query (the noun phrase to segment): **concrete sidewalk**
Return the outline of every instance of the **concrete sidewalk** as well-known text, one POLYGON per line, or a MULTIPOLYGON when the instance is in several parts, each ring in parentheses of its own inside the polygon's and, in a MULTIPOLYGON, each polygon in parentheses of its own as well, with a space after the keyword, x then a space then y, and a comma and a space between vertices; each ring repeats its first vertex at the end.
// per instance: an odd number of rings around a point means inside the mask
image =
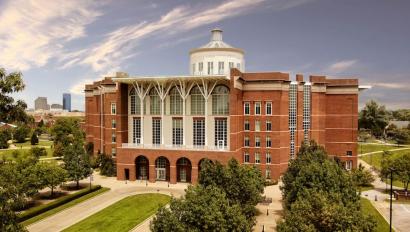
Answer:
POLYGON ((146 182, 136 181, 132 182, 118 181, 114 178, 103 177, 99 175, 94 174, 94 180, 93 184, 99 184, 105 187, 111 188, 111 190, 72 207, 64 210, 56 214, 28 226, 27 229, 31 232, 51 232, 60 231, 86 218, 116 202, 128 196, 145 193, 161 193, 174 196, 179 197, 185 193, 184 189, 188 186, 180 183, 168 186, 167 182, 148 183, 146 187, 146 182))

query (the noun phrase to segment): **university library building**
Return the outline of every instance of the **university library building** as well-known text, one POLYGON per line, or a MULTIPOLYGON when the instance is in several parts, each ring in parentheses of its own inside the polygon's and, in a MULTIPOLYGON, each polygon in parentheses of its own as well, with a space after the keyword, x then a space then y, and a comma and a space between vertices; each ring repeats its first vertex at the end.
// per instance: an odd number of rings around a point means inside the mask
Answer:
POLYGON ((330 79, 325 76, 310 76, 305 78, 298 74, 292 81, 288 73, 274 72, 245 72, 244 50, 229 45, 222 40, 222 31, 216 28, 212 33, 210 42, 203 46, 190 50, 190 75, 131 76, 122 72, 85 86, 86 124, 85 122, 86 140, 93 143, 95 152, 110 154, 117 160, 117 179, 122 180, 138 180, 180 182, 197 182, 201 162, 205 159, 216 160, 224 164, 233 157, 244 165, 257 165, 267 179, 278 179, 287 168, 290 160, 294 158, 303 142, 313 140, 325 148, 329 155, 337 157, 349 170, 357 165, 358 94, 360 90, 357 79, 330 79))

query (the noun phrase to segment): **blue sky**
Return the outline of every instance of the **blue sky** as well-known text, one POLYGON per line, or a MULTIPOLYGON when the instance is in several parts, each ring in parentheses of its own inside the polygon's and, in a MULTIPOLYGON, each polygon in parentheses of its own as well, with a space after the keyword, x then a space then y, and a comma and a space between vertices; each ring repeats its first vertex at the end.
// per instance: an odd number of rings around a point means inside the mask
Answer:
POLYGON ((120 70, 135 75, 188 74, 188 51, 208 42, 211 28, 219 27, 224 30, 224 39, 227 43, 245 50, 246 71, 278 71, 295 73, 327 75, 333 77, 358 77, 361 84, 369 84, 374 87, 360 95, 360 105, 372 98, 391 108, 410 108, 410 0, 239 0, 197 1, 169 0, 165 1, 139 0, 70 1, 62 0, 0 0, 0 65, 9 71, 22 70, 27 90, 15 96, 24 100, 32 107, 37 96, 47 96, 49 104, 62 102, 62 92, 71 92, 73 109, 84 109, 83 85, 120 70))

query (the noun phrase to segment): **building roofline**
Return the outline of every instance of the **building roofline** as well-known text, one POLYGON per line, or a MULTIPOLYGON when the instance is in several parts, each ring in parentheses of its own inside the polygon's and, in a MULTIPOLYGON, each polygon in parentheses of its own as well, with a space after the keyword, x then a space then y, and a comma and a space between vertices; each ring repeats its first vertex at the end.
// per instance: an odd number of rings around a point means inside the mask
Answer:
POLYGON ((162 76, 143 76, 123 77, 114 77, 111 79, 115 82, 122 83, 131 83, 135 81, 161 81, 180 80, 199 80, 203 79, 218 80, 224 79, 222 80, 230 80, 229 76, 223 75, 200 75, 202 76, 194 75, 166 75, 162 76))
POLYGON ((189 53, 191 56, 194 53, 200 52, 213 51, 228 51, 241 53, 243 56, 245 53, 243 49, 231 47, 232 48, 195 48, 190 50, 189 53))

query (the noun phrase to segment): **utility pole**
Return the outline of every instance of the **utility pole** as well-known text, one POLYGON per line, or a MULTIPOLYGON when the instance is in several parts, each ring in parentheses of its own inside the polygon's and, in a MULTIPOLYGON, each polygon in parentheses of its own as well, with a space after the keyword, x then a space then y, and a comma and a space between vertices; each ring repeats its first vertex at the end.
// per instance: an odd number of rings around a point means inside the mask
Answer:
POLYGON ((393 173, 394 169, 392 168, 390 168, 391 175, 390 176, 390 232, 392 232, 392 206, 393 190, 393 173))

